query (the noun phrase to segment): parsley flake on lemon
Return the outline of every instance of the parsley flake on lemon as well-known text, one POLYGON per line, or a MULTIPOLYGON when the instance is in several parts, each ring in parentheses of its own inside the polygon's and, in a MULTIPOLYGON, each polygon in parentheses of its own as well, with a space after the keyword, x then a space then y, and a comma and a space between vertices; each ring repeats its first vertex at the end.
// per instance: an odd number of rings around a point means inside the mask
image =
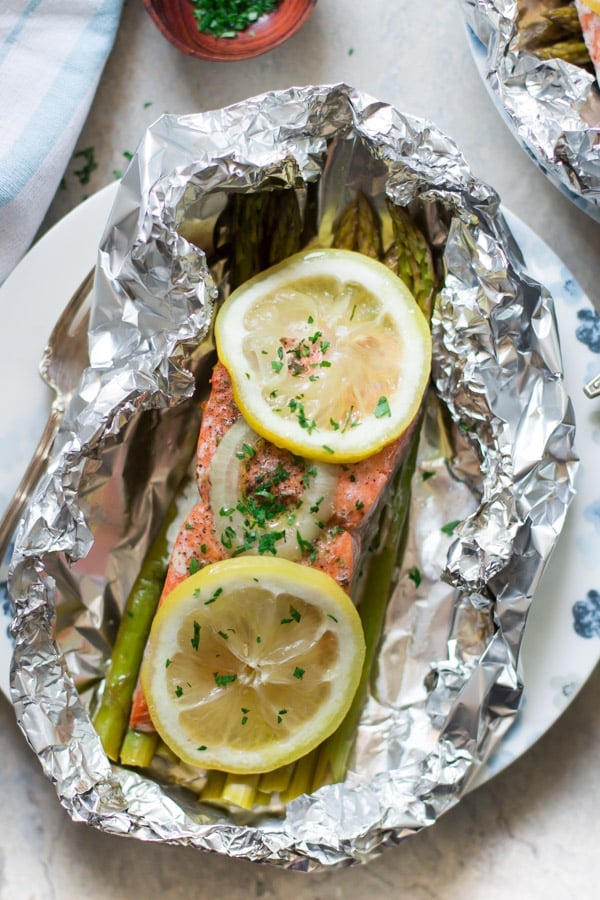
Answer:
POLYGON ((370 456, 401 435, 417 413, 430 376, 431 338, 428 323, 405 283, 381 263, 357 252, 334 249, 318 249, 299 253, 249 280, 230 294, 216 317, 215 332, 218 356, 231 375, 234 397, 246 421, 258 434, 275 444, 305 457, 333 463, 353 462, 370 456))
POLYGON ((360 680, 365 648, 360 618, 348 595, 327 574, 287 560, 241 557, 212 564, 182 582, 167 597, 154 619, 142 669, 142 683, 153 722, 162 739, 180 759, 195 766, 235 773, 266 772, 296 760, 318 745, 338 727, 350 706, 360 680))

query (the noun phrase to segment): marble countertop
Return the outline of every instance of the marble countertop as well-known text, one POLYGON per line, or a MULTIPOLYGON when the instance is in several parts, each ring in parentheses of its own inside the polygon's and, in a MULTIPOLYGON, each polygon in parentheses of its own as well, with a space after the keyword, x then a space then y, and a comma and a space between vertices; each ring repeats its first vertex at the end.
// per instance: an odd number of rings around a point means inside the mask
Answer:
MULTIPOLYGON (((414 900, 502 900, 516 896, 531 900, 597 897, 596 855, 600 840, 599 694, 600 676, 598 669, 554 726, 516 763, 468 796, 436 824, 362 867, 304 875, 186 850, 109 836, 70 821, 17 728, 10 703, 0 697, 0 788, 3 799, 0 816, 0 900, 59 900, 69 897, 126 900, 148 890, 162 898, 197 897, 238 898, 336 898, 390 897, 414 900)), ((495 187, 506 205, 523 220, 560 256, 597 307, 600 301, 600 227, 562 196, 527 158, 496 112, 472 61, 458 4, 436 0, 372 0, 368 5, 351 0, 321 0, 302 31, 279 49, 253 60, 231 64, 202 62, 182 55, 162 38, 147 16, 140 0, 126 0, 116 44, 105 71, 77 149, 93 147, 94 168, 88 185, 80 185, 73 160, 43 225, 42 234, 87 195, 110 183, 125 166, 147 126, 163 112, 186 113, 222 106, 266 90, 296 85, 344 81, 411 114, 432 120, 458 143, 475 174, 495 187)))

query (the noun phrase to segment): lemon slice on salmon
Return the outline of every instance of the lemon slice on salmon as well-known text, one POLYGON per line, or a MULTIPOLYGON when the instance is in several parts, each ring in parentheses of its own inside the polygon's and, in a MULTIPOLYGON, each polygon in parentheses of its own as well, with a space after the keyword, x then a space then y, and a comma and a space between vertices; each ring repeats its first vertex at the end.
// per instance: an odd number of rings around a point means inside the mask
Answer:
POLYGON ((431 337, 427 321, 404 282, 382 264, 362 254, 346 250, 322 249, 300 253, 252 278, 229 296, 216 318, 215 331, 218 356, 231 375, 234 397, 247 423, 264 438, 299 455, 332 463, 354 462, 367 457, 400 436, 416 415, 429 379, 431 356, 431 337))
POLYGON ((360 680, 365 648, 360 618, 348 595, 327 574, 287 560, 243 557, 212 564, 185 580, 168 595, 154 619, 142 669, 142 684, 154 726, 164 741, 179 758, 192 765, 239 774, 265 772, 294 761, 315 747, 339 726, 351 703, 360 680))

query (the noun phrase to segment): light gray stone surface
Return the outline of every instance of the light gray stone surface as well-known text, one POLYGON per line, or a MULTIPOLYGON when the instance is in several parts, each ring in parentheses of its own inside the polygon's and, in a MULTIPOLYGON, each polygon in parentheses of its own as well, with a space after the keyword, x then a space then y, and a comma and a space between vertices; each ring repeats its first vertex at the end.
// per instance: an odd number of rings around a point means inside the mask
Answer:
MULTIPOLYGON (((598 670, 553 728, 520 760, 467 798, 430 829, 410 839, 364 867, 302 875, 167 846, 156 846, 103 834, 69 821, 18 729, 9 703, 0 697, 0 900, 127 900, 141 896, 168 898, 254 898, 313 900, 383 897, 416 900, 521 900, 590 900, 599 896, 597 855, 600 844, 600 714, 598 701, 600 681, 598 670)), ((310 83, 346 82, 415 115, 432 120, 458 143, 475 174, 495 186, 506 205, 528 223, 561 257, 596 304, 600 280, 599 227, 551 186, 513 139, 494 108, 471 60, 458 5, 450 0, 321 0, 303 31, 278 50, 254 60, 232 64, 199 62, 177 52, 155 29, 138 0, 125 3, 119 35, 78 148, 93 147, 97 166, 88 185, 80 185, 73 161, 42 228, 46 230, 86 196, 110 182, 126 164, 123 152, 133 152, 146 126, 163 112, 188 113, 220 106, 266 90, 310 83)))

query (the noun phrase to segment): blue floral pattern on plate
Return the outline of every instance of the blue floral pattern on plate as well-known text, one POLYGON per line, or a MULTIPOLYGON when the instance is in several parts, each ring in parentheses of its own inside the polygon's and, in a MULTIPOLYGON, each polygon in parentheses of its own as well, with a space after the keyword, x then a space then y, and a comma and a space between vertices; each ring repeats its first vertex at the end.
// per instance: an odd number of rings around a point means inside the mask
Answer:
POLYGON ((600 316, 594 309, 580 309, 576 315, 581 324, 576 330, 576 338, 587 346, 591 352, 596 354, 600 353, 600 316))
POLYGON ((573 604, 572 610, 574 623, 573 626, 576 633, 581 637, 589 639, 595 636, 600 637, 600 593, 595 590, 589 590, 584 601, 578 601, 573 604))

